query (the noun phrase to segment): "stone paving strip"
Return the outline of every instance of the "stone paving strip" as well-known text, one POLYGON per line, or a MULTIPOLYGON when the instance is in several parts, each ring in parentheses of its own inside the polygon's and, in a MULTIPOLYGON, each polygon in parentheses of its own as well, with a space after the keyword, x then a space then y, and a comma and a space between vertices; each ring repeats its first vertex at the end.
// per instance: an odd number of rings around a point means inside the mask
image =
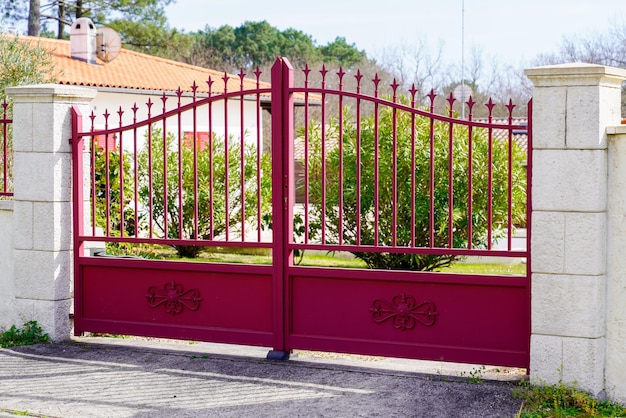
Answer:
POLYGON ((10 393, 13 400, 9 405, 3 404, 3 408, 19 410, 21 404, 36 398, 44 405, 63 403, 66 407, 53 412, 59 416, 70 417, 102 416, 99 411, 105 408, 107 416, 130 417, 140 411, 159 410, 163 407, 191 410, 305 399, 339 396, 345 393, 367 394, 371 391, 306 383, 251 377, 168 369, 159 369, 149 372, 138 370, 139 366, 110 363, 98 361, 70 360, 17 353, 10 350, 0 350, 0 393, 10 393), (50 368, 51 359, 55 361, 54 369, 50 368))
POLYGON ((131 341, 102 343, 83 339, 63 343, 0 349, 0 418, 19 414, 34 417, 62 418, 223 417, 381 417, 396 416, 419 417, 513 417, 522 403, 512 397, 513 382, 486 381, 481 384, 469 384, 466 378, 413 372, 416 363, 394 361, 395 370, 371 368, 372 362, 380 365, 386 361, 352 361, 347 358, 341 359, 342 364, 307 361, 302 355, 297 361, 271 362, 258 354, 264 350, 233 346, 229 354, 225 354, 227 347, 201 343, 190 346, 163 342, 151 342, 149 347, 142 341, 131 341))

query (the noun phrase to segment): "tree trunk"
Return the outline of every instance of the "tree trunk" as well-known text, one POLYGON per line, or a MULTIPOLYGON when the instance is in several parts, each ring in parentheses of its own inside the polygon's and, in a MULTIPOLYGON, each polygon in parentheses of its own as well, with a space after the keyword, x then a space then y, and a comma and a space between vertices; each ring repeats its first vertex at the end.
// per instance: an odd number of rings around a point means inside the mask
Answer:
POLYGON ((64 1, 60 0, 58 6, 58 18, 59 16, 58 25, 58 29, 57 38, 59 39, 63 39, 64 35, 64 29, 65 23, 64 25, 65 11, 65 5, 64 1))
POLYGON ((30 0, 29 8, 28 27, 28 36, 36 36, 36 37, 40 36, 40 0, 30 0))

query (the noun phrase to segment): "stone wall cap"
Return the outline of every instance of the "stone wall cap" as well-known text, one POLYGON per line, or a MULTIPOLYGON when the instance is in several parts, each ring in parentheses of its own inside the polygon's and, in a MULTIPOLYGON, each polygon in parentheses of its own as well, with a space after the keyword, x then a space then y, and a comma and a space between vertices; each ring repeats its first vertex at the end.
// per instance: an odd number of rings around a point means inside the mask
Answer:
POLYGON ((39 84, 37 85, 29 85, 10 87, 6 89, 6 94, 12 98, 41 96, 49 96, 69 98, 79 98, 92 99, 96 97, 97 93, 97 89, 78 86, 55 84, 39 84))
POLYGON ((626 134, 626 123, 625 125, 611 126, 607 126, 606 131, 607 135, 622 135, 626 134))
POLYGON ((554 75, 558 74, 569 75, 582 75, 586 74, 593 75, 611 75, 620 76, 626 78, 626 69, 594 64, 577 62, 575 63, 569 63, 536 67, 526 69, 525 72, 527 76, 536 75, 554 75))
MULTIPOLYGON (((626 79, 626 69, 619 68, 595 64, 583 63, 578 62, 576 63, 569 63, 529 68, 525 70, 525 75, 535 82, 536 86, 540 80, 550 80, 563 79, 565 84, 572 85, 590 85, 589 79, 608 81, 609 80, 619 83, 626 79)), ((552 81, 549 85, 555 85, 552 81)))

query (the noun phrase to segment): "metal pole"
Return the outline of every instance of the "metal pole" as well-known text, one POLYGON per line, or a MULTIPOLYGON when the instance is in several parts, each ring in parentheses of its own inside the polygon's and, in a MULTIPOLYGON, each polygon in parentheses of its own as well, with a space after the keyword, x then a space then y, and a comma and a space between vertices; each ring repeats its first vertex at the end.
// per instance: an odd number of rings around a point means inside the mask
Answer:
POLYGON ((464 14, 465 16, 464 0, 462 0, 462 23, 461 27, 462 31, 461 38, 461 73, 462 79, 461 98, 462 118, 465 119, 465 90, 464 67, 464 14))

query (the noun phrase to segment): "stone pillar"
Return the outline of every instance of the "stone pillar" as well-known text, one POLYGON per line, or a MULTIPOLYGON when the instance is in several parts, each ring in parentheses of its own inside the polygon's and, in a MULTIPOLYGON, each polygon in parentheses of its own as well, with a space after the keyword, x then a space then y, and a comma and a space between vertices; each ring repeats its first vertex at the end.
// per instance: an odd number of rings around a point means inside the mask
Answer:
POLYGON ((72 267, 71 151, 71 107, 76 104, 84 114, 88 114, 88 104, 96 95, 96 90, 80 87, 57 85, 16 86, 5 91, 14 101, 13 136, 14 168, 14 227, 13 231, 14 247, 14 285, 17 317, 23 322, 36 320, 55 342, 70 338, 70 320, 72 267))
POLYGON ((5 330, 16 324, 16 319, 14 313, 14 292, 13 269, 13 202, 10 200, 0 200, 0 299, 0 330, 5 330))
POLYGON ((626 125, 608 128, 609 161, 608 182, 609 193, 608 212, 608 254, 607 277, 606 350, 605 384, 607 393, 610 398, 626 405, 626 235, 626 125))
POLYGON ((606 337, 607 233, 607 127, 620 122, 621 84, 626 78, 626 70, 588 64, 565 64, 528 69, 526 74, 534 84, 533 102, 532 235, 531 245, 532 269, 532 326, 530 376, 534 383, 576 382, 580 388, 593 394, 602 396, 604 388, 606 337))

